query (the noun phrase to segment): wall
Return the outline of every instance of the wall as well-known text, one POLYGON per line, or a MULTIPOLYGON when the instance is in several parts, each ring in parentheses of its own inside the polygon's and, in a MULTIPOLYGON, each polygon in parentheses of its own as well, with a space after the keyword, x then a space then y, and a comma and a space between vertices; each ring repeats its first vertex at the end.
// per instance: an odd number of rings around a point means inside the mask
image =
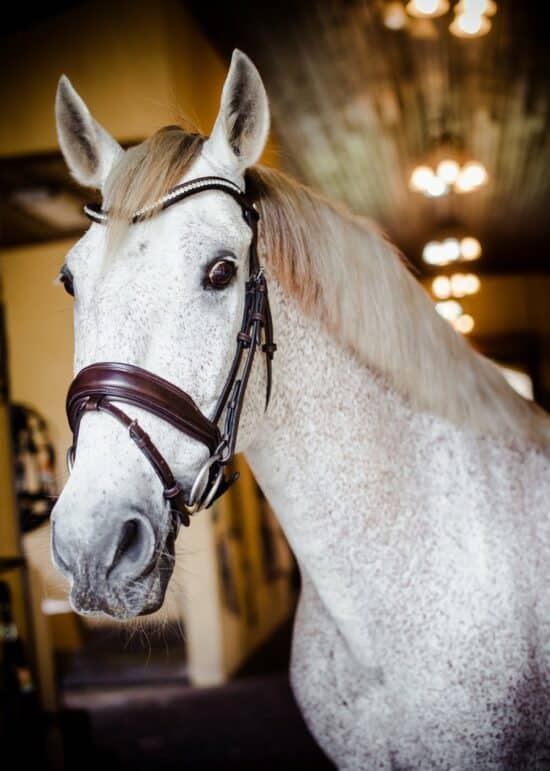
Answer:
POLYGON ((54 281, 64 260, 65 255, 72 245, 73 241, 57 241, 44 244, 1 250, 0 259, 6 306, 6 318, 8 334, 10 383, 13 400, 23 402, 38 409, 48 421, 56 451, 59 471, 64 471, 64 454, 70 443, 70 434, 65 415, 64 400, 68 383, 72 378, 73 332, 72 323, 72 302, 61 286, 54 286, 54 281))
POLYGON ((94 115, 121 142, 143 138, 161 126, 174 121, 179 110, 209 129, 217 112, 219 93, 225 74, 225 64, 200 32, 195 22, 180 3, 169 1, 154 3, 138 1, 100 2, 82 4, 63 14, 13 36, 2 49, 1 60, 3 76, 0 86, 0 95, 6 118, 0 125, 0 154, 10 156, 58 151, 53 112, 54 97, 59 76, 65 72, 93 109, 94 115))

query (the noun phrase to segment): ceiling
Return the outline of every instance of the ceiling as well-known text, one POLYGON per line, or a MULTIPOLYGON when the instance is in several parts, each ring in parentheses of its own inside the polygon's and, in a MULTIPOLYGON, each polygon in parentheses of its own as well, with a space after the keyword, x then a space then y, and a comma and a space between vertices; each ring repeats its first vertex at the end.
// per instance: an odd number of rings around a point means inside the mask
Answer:
MULTIPOLYGON (((497 2, 498 8, 490 34, 475 40, 458 40, 447 31, 452 14, 394 32, 383 25, 384 2, 373 0, 313 0, 272 4, 238 0, 225 4, 209 4, 192 0, 189 5, 206 33, 228 59, 233 48, 240 47, 254 59, 264 77, 271 104, 280 166, 333 199, 346 201, 355 211, 376 219, 413 263, 422 268, 420 257, 424 242, 455 231, 476 236, 484 246, 479 268, 482 272, 539 271, 548 267, 550 176, 549 87, 550 60, 542 3, 497 2), (429 200, 407 188, 410 171, 429 156, 444 140, 458 151, 485 164, 489 173, 489 184, 473 193, 429 200)), ((0 159, 0 244, 7 245, 60 237, 60 228, 46 222, 13 198, 14 191, 25 189, 54 197, 72 224, 61 235, 79 232, 78 213, 83 194, 70 180, 59 155, 17 159, 0 159)))
POLYGON ((454 229, 476 236, 483 245, 482 271, 539 270, 548 266, 550 179, 549 84, 550 61, 543 3, 499 1, 491 32, 482 38, 465 40, 454 37, 448 29, 453 13, 397 31, 385 28, 383 20, 384 3, 373 0, 329 0, 271 4, 236 0, 226 4, 190 3, 196 16, 227 57, 235 46, 251 55, 266 82, 280 154, 280 165, 331 198, 345 200, 355 211, 375 218, 418 267, 424 242, 454 229), (489 174, 489 185, 467 195, 454 194, 440 199, 428 199, 407 189, 412 167, 429 157, 442 141, 449 142, 460 152, 485 164, 489 174))

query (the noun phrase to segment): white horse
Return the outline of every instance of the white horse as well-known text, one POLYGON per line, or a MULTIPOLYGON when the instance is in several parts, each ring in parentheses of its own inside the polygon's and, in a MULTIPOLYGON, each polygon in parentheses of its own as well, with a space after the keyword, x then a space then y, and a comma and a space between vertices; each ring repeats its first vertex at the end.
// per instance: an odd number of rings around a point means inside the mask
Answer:
MULTIPOLYGON (((100 188, 113 225, 93 224, 65 259, 73 278, 75 299, 76 372, 96 361, 123 361, 146 368, 188 391, 204 414, 211 414, 227 375, 242 314, 250 230, 234 200, 222 192, 208 190, 129 227, 123 221, 181 181, 208 175, 226 177, 258 198, 260 258, 268 276, 277 343, 271 404, 264 414, 265 364, 258 355, 252 370, 238 441, 282 525, 300 565, 303 585, 294 631, 291 678, 299 705, 317 741, 340 769, 505 769, 550 767, 550 419, 510 389, 493 364, 478 354, 437 315, 427 295, 408 272, 395 248, 368 222, 332 204, 278 172, 257 165, 269 131, 268 101, 259 74, 247 57, 236 50, 224 87, 219 114, 209 139, 170 126, 127 152, 97 123, 65 77, 60 80, 56 105, 60 145, 73 176, 83 185, 100 188), (222 260, 226 286, 215 291, 207 280, 211 265, 222 260)), ((171 517, 154 472, 117 422, 97 411, 83 417, 75 466, 53 514, 53 559, 72 582, 71 597, 75 610, 127 619, 161 605, 166 583, 163 546, 171 531, 171 517)), ((188 490, 205 457, 206 449, 146 410, 125 408, 139 419, 188 490)))

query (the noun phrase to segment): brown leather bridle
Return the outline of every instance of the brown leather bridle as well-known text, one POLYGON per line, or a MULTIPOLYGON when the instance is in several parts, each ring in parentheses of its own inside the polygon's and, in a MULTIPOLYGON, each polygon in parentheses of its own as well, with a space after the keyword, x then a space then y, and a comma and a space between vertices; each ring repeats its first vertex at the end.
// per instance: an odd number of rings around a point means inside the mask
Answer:
MULTIPOLYGON (((206 417, 188 394, 173 384, 146 370, 128 363, 100 362, 83 368, 74 379, 68 391, 66 406, 68 419, 73 435, 73 442, 66 455, 70 471, 74 462, 81 419, 88 411, 101 411, 111 415, 127 428, 130 436, 150 463, 162 483, 164 497, 184 525, 189 525, 189 515, 208 507, 236 481, 238 473, 226 476, 225 469, 234 456, 239 422, 246 390, 257 346, 261 345, 266 356, 267 380, 265 409, 269 403, 272 376, 271 365, 276 346, 273 340, 273 328, 265 274, 259 263, 257 248, 259 214, 251 199, 232 181, 218 177, 201 177, 178 185, 159 201, 138 211, 132 218, 133 223, 139 222, 152 211, 164 209, 190 196, 209 190, 217 190, 231 195, 242 208, 243 216, 253 233, 249 249, 249 269, 241 328, 238 334, 235 354, 226 380, 211 418, 206 417), (209 456, 197 474, 187 498, 184 491, 167 462, 143 428, 114 402, 135 405, 159 417, 208 448, 209 456), (223 433, 218 425, 225 409, 223 433)), ((90 204, 85 207, 86 215, 95 222, 105 225, 109 215, 97 205, 90 204)))

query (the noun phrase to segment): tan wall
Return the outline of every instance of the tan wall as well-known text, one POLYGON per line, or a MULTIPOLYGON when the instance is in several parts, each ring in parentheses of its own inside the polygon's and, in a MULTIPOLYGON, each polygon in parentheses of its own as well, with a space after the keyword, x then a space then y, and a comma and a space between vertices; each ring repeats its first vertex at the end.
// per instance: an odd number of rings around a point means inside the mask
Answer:
POLYGON ((537 331, 542 335, 550 335, 550 315, 547 311, 548 298, 550 297, 550 277, 542 275, 515 275, 483 277, 480 292, 461 301, 465 310, 475 318, 477 329, 482 335, 487 336, 513 332, 537 331))
POLYGON ((67 387, 72 378, 73 334, 72 301, 62 288, 53 283, 73 241, 58 241, 34 246, 22 247, 0 251, 0 264, 4 286, 9 354, 9 368, 12 400, 23 402, 37 409, 48 421, 58 457, 58 473, 64 470, 64 454, 70 443, 70 435, 65 415, 64 402, 67 387))
POLYGON ((3 76, 0 86, 0 100, 4 107, 4 119, 0 125, 0 155, 16 155, 58 151, 53 108, 57 82, 62 73, 66 73, 93 110, 94 115, 121 142, 145 137, 161 126, 175 121, 180 110, 208 132, 217 112, 219 93, 225 74, 225 65, 180 3, 170 0, 159 2, 101 1, 82 5, 12 37, 2 50, 1 61, 3 76))

